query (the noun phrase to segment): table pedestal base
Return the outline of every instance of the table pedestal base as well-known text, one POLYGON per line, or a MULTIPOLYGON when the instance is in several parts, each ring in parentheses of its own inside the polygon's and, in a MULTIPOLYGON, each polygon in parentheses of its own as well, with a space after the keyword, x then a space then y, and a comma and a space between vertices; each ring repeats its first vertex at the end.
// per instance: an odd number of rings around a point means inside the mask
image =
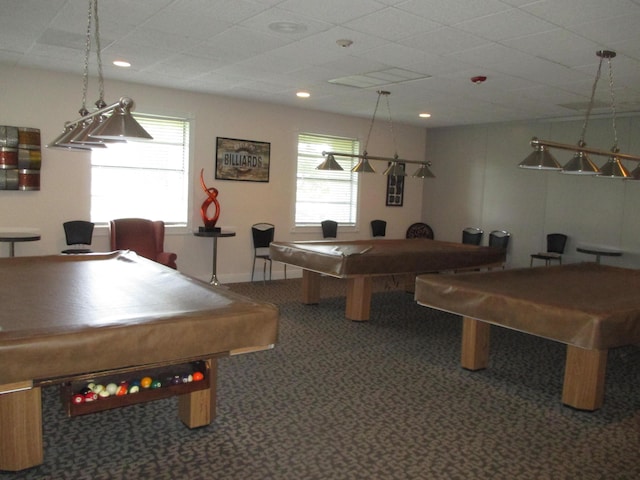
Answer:
POLYGON ((0 395, 0 470, 17 471, 32 467, 43 463, 42 415, 41 394, 41 389, 37 387, 28 390, 24 390, 0 395))
MULTIPOLYGON (((346 318, 356 321, 365 321, 369 320, 372 294, 372 277, 368 276, 357 276, 347 278, 346 308, 345 313, 346 318)), ((318 304, 320 299, 320 282, 321 274, 307 270, 303 270, 302 283, 302 304, 318 304)))

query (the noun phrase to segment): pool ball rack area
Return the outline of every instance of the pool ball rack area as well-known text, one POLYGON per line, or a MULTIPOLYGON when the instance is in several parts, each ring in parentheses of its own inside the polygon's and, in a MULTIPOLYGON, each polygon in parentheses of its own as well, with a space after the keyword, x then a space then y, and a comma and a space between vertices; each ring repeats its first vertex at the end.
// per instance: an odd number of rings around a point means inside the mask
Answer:
MULTIPOLYGON (((134 367, 77 376, 63 381, 60 386, 60 395, 63 406, 68 416, 75 416, 89 414, 111 409, 182 395, 211 388, 211 361, 194 360, 190 362, 170 365, 147 366, 143 369, 134 367), (86 390, 90 384, 107 386, 112 383, 120 387, 126 385, 140 385, 140 381, 146 377, 158 381, 160 385, 155 384, 146 388, 141 386, 138 391, 124 394, 114 394, 89 400, 78 400, 78 395, 85 395, 81 392, 86 390), (203 376, 200 380, 193 381, 193 375, 197 372, 203 376), (191 375, 192 381, 187 380, 191 375)), ((199 374, 194 377, 199 379, 199 374)))

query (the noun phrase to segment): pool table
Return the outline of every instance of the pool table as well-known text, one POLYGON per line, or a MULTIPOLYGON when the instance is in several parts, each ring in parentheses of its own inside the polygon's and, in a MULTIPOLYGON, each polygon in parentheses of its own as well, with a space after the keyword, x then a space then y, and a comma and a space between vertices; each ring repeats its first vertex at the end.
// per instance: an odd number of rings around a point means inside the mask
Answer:
POLYGON ((185 276, 177 271, 128 252, 113 252, 106 254, 0 258, 0 274, 4 284, 0 292, 0 445, 0 470, 17 471, 43 463, 41 387, 52 384, 66 384, 72 380, 145 371, 198 360, 208 368, 207 388, 179 392, 178 416, 189 428, 208 425, 215 416, 216 388, 216 359, 222 356, 274 347, 277 340, 279 311, 275 305, 257 302, 185 276))
POLYGON ((369 319, 373 276, 390 275, 414 275, 419 273, 469 269, 502 265, 506 258, 505 249, 471 245, 420 238, 411 239, 378 239, 347 241, 326 240, 320 241, 272 242, 270 246, 270 255, 272 260, 303 268, 302 302, 306 304, 315 304, 319 302, 320 294, 320 274, 347 279, 346 317, 351 320, 364 321, 369 319))
POLYGON ((515 269, 510 270, 452 275, 421 275, 416 280, 415 299, 419 304, 461 315, 463 320, 461 364, 464 369, 477 370, 487 368, 489 360, 490 325, 500 326, 567 344, 562 399, 563 404, 582 410, 592 411, 601 407, 604 400, 605 377, 608 349, 640 343, 640 270, 600 265, 596 263, 580 263, 557 266, 515 269))

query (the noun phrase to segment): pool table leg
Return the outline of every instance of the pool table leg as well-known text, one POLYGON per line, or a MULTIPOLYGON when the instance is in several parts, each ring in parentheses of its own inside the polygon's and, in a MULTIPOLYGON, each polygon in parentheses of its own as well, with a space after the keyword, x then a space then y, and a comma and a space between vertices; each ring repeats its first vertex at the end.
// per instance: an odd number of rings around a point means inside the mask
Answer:
POLYGON ((604 397, 605 378, 608 350, 585 349, 567 344, 565 371, 562 398, 562 403, 577 409, 591 411, 598 409, 603 405, 604 397))
POLYGON ((488 367, 489 359, 490 329, 491 325, 468 317, 463 317, 463 325, 461 355, 461 366, 466 369, 473 371, 483 369, 488 367))
POLYGON ((346 310, 345 315, 348 319, 358 321, 364 321, 369 320, 370 314, 370 309, 372 293, 372 280, 370 276, 358 276, 347 278, 346 310))
POLYGON ((38 387, 0 395, 0 470, 13 471, 23 470, 43 463, 42 411, 41 388, 38 387))
POLYGON ((178 396, 178 414, 181 421, 189 428, 195 428, 208 425, 213 421, 216 416, 217 386, 217 359, 213 358, 206 361, 208 366, 210 389, 200 390, 178 396))
POLYGON ((321 275, 319 273, 303 269, 302 282, 302 304, 318 304, 320 299, 320 279, 321 275))

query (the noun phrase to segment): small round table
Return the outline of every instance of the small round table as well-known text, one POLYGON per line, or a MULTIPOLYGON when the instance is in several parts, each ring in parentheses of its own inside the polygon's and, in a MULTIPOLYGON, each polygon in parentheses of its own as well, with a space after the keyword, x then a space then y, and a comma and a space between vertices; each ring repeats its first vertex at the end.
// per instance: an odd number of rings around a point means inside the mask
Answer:
POLYGON ((40 234, 31 233, 27 232, 22 232, 14 231, 4 232, 0 231, 0 242, 10 242, 10 251, 9 256, 14 258, 15 254, 15 243, 20 242, 37 241, 41 239, 40 234))
POLYGON ((220 285, 216 272, 217 272, 217 239, 221 237, 232 237, 236 235, 236 232, 224 231, 194 231, 193 234, 198 237, 202 237, 213 238, 212 269, 212 275, 209 283, 216 286, 220 285))
POLYGON ((596 256, 596 263, 600 264, 600 256, 608 256, 617 257, 622 256, 622 251, 602 247, 592 246, 580 245, 576 247, 576 251, 582 253, 594 255, 596 256))

